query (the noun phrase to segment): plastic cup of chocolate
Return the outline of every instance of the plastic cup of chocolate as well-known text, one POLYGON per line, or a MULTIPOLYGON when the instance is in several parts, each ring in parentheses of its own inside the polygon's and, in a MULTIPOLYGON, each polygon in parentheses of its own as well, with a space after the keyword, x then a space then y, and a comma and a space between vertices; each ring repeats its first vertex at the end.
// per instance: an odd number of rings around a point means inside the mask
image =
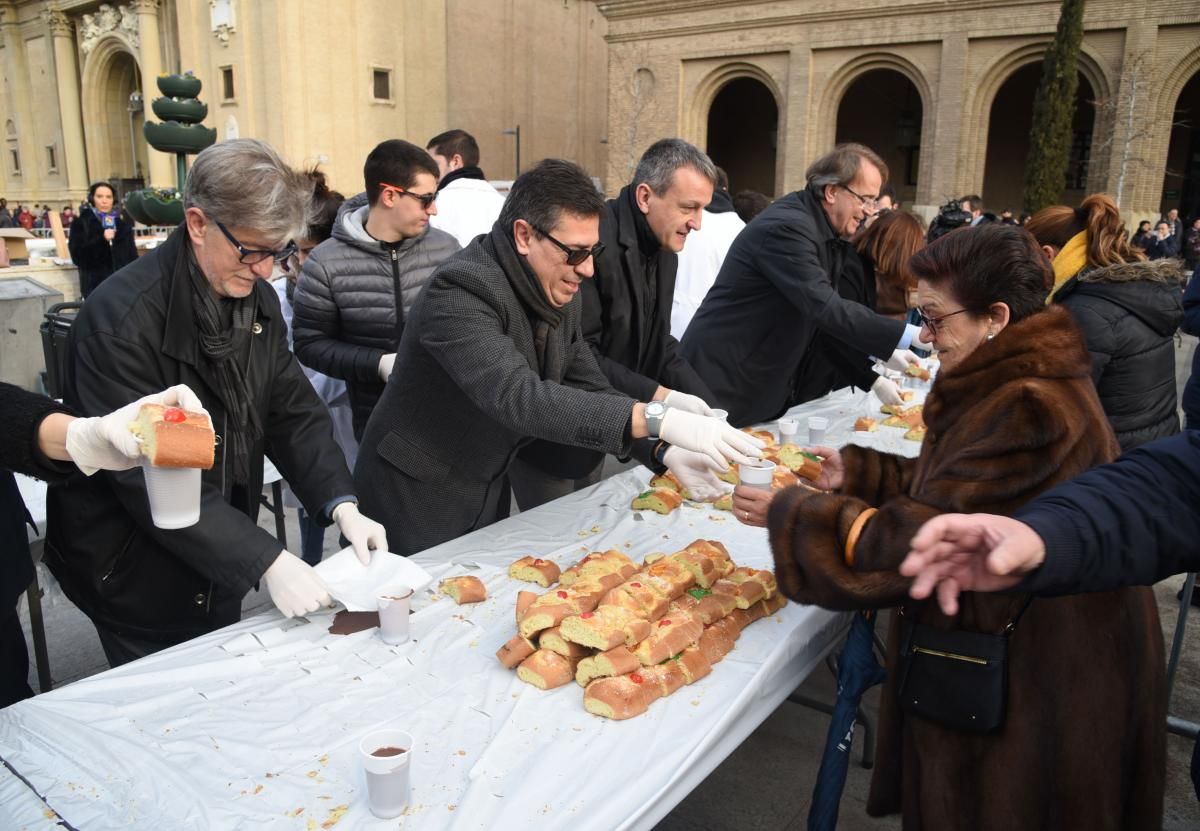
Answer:
POLYGON ((200 514, 201 492, 201 471, 197 468, 172 468, 155 466, 143 459, 142 464, 152 520, 155 526, 161 529, 178 529, 188 527, 198 522, 200 514))
POLYGON ((413 591, 409 586, 397 585, 383 590, 377 598, 380 626, 380 636, 385 643, 395 645, 406 643, 409 639, 409 626, 410 604, 413 591))
POLYGON ((728 411, 724 409, 713 408, 711 409, 712 417, 716 418, 722 421, 728 421, 728 411))
POLYGON ((739 483, 770 491, 776 466, 772 461, 760 460, 750 463, 743 463, 738 465, 738 471, 739 483))
POLYGON ((398 729, 385 729, 368 733, 360 742, 359 749, 366 780, 368 805, 372 814, 381 819, 390 819, 401 815, 408 805, 410 785, 409 778, 410 758, 413 744, 411 735, 398 729))
POLYGON ((796 444, 796 438, 799 428, 799 422, 795 419, 780 419, 777 424, 779 436, 779 440, 781 444, 796 444))
POLYGON ((821 445, 826 441, 825 437, 826 431, 829 425, 829 421, 826 417, 813 416, 808 419, 809 446, 821 445))

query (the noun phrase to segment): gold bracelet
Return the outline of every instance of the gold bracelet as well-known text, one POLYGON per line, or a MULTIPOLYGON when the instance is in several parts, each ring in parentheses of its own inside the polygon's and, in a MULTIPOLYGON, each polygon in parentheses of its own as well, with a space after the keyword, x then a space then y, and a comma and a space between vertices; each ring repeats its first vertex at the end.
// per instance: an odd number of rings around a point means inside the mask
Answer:
POLYGON ((844 551, 844 556, 845 562, 848 567, 853 567, 854 563, 854 551, 859 537, 868 520, 877 513, 877 509, 872 507, 866 509, 857 516, 850 527, 846 541, 844 551))

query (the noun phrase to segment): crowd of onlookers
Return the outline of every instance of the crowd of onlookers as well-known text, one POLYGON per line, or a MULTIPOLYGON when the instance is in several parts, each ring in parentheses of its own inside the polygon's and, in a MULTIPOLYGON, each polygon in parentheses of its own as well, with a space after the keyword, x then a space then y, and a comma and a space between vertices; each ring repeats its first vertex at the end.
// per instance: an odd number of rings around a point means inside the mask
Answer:
MULTIPOLYGON (((0 197, 0 228, 20 227, 29 230, 47 228, 51 228, 51 214, 56 211, 48 204, 34 204, 31 209, 19 203, 10 210, 6 199, 0 197)), ((77 210, 70 205, 64 205, 61 211, 57 211, 64 229, 68 229, 77 215, 77 210)), ((85 203, 80 205, 79 212, 86 207, 85 203)))

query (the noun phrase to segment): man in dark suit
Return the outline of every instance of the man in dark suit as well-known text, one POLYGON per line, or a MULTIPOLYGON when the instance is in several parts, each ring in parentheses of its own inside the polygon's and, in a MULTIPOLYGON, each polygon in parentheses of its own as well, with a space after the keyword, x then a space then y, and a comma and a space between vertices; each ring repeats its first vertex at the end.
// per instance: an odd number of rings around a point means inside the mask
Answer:
POLYGON ((657 438, 656 444, 639 443, 639 459, 658 468, 669 467, 692 489, 717 486, 711 470, 759 455, 760 443, 721 421, 656 402, 644 403, 611 387, 581 333, 581 284, 592 276, 592 258, 600 253, 599 217, 605 205, 584 170, 570 162, 547 160, 517 178, 494 228, 437 269, 416 305, 398 350, 396 368, 368 424, 354 474, 367 512, 384 522, 392 552, 409 555, 492 523, 509 497, 506 473, 519 449, 534 438, 610 453, 631 454, 636 439, 657 438))
MULTIPOLYGON (((712 395, 703 381, 682 356, 678 342, 669 332, 679 253, 691 231, 699 229, 704 208, 711 200, 718 174, 707 155, 682 139, 662 139, 653 144, 640 159, 632 183, 606 204, 600 219, 600 240, 605 248, 595 261, 593 278, 582 283, 582 330, 602 372, 614 388, 638 400, 658 401, 702 415, 712 415, 706 401, 712 395)), ((522 451, 510 474, 519 506, 526 510, 599 481, 604 454, 537 441, 522 451)))
POLYGON ((780 198, 752 221, 733 243, 717 278, 685 334, 682 346, 684 356, 714 392, 713 405, 728 409, 730 423, 738 426, 773 420, 786 410, 794 375, 818 330, 864 355, 901 361, 892 353, 918 343, 919 328, 875 313, 865 306, 839 296, 836 286, 851 251, 846 239, 876 210, 878 197, 888 169, 878 155, 863 145, 844 143, 812 164, 806 173, 807 188, 780 198))

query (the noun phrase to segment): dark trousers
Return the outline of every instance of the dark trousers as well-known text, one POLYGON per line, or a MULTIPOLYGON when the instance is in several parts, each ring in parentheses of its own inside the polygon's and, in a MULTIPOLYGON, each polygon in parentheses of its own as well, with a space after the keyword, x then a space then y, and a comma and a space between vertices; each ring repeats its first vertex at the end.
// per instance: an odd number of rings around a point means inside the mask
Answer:
POLYGON ((167 643, 150 641, 119 635, 97 624, 94 624, 103 650, 110 667, 114 668, 162 650, 172 645, 167 643))
POLYGON ((15 606, 7 610, 0 627, 0 708, 6 707, 19 701, 32 697, 34 693, 28 683, 29 664, 27 647, 24 633, 15 606))
POLYGON ((323 557, 324 535, 326 529, 308 515, 303 508, 299 508, 298 521, 301 540, 301 559, 310 566, 315 566, 320 563, 323 557))

